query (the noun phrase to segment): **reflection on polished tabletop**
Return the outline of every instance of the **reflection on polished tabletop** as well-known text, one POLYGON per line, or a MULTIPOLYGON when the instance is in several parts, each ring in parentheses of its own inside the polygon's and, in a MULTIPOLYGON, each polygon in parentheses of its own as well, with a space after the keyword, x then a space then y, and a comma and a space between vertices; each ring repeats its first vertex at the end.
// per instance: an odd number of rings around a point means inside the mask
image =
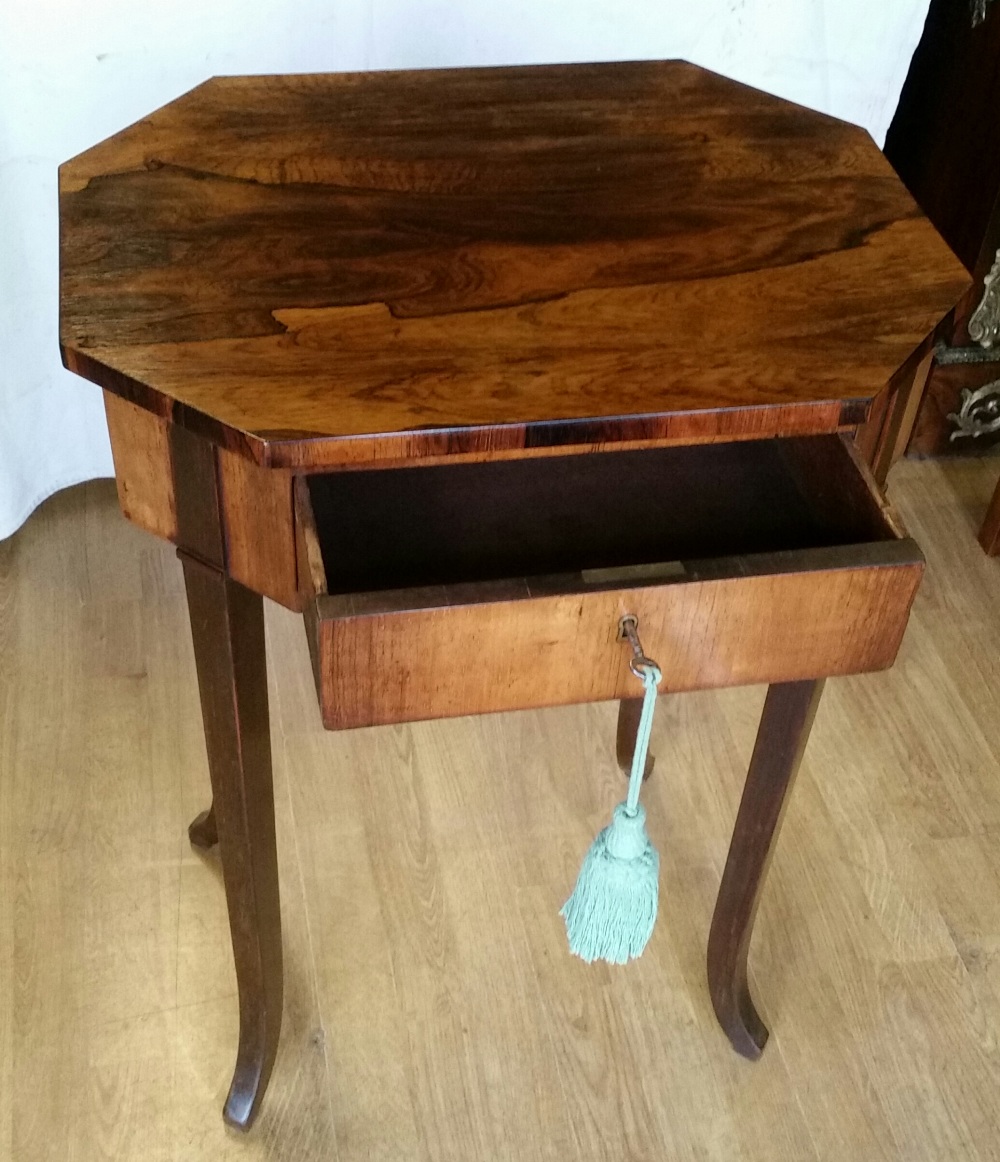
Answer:
POLYGON ((62 345, 68 364, 118 394, 266 464, 317 467, 447 453, 642 439, 682 440, 819 431, 860 422, 866 406, 956 302, 969 280, 864 131, 679 62, 316 76, 215 78, 61 167, 62 345))

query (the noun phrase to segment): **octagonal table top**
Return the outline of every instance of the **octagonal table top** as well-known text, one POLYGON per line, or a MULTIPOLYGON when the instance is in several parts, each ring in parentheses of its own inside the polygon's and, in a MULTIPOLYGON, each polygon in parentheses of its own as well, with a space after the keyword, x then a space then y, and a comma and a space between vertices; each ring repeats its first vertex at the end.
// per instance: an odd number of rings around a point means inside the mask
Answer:
POLYGON ((533 449, 695 441, 831 431, 860 422, 873 399, 930 339, 971 281, 863 130, 677 61, 346 74, 214 78, 60 167, 61 343, 65 365, 118 394, 266 465, 308 469, 533 449))

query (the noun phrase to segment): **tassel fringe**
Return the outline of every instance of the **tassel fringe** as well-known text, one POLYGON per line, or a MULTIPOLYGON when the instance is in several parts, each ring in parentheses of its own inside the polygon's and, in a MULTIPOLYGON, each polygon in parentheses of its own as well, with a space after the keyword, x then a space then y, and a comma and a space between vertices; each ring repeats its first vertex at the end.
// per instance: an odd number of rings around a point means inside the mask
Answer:
POLYGON ((596 838, 583 862, 574 891, 561 910, 565 922, 571 952, 590 964, 597 959, 621 965, 640 955, 649 941, 657 917, 659 857, 646 832, 644 807, 638 803, 635 814, 630 815, 624 803, 615 808, 612 822, 596 838))

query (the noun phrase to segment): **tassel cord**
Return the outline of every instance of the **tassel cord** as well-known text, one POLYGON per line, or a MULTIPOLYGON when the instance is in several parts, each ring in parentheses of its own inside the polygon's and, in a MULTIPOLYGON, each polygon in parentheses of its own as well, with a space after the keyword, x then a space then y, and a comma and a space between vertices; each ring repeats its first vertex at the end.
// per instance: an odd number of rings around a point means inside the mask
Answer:
POLYGON ((628 815, 633 818, 638 812, 639 796, 646 764, 658 686, 662 677, 660 669, 653 663, 645 659, 634 665, 634 669, 640 669, 645 691, 637 732, 625 808, 628 815))
POLYGON ((560 912, 565 920, 570 951, 588 963, 599 960, 622 965, 642 954, 652 934, 658 909, 659 856, 646 831, 646 812, 638 800, 644 775, 657 693, 662 674, 658 666, 644 655, 638 636, 636 617, 625 616, 619 623, 620 640, 628 640, 634 653, 629 668, 645 687, 637 729, 626 801, 615 807, 610 824, 599 833, 585 856, 573 891, 560 912))

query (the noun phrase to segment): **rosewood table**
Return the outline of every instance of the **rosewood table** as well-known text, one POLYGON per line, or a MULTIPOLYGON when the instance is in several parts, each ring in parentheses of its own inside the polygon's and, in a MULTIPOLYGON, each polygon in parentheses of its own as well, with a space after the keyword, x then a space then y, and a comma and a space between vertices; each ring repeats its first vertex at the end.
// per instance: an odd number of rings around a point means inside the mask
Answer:
MULTIPOLYGON (((104 388, 121 507, 130 520, 177 545, 186 579, 212 786, 212 807, 191 825, 193 843, 220 846, 239 990, 240 1042, 225 1118, 245 1128, 257 1112, 275 1057, 282 1007, 282 959, 261 596, 304 613, 324 724, 333 729, 594 700, 622 699, 618 754, 628 762, 637 706, 618 620, 631 613, 669 692, 744 683, 770 683, 711 929, 707 978, 719 1022, 739 1053, 757 1057, 768 1035, 747 992, 746 953, 767 862, 825 676, 881 669, 894 661, 923 561, 884 501, 880 484, 911 413, 936 330, 970 281, 863 131, 680 62, 640 63, 211 80, 61 167, 61 344, 65 365, 104 388)), ((553 914, 569 885, 553 885, 553 914)))

